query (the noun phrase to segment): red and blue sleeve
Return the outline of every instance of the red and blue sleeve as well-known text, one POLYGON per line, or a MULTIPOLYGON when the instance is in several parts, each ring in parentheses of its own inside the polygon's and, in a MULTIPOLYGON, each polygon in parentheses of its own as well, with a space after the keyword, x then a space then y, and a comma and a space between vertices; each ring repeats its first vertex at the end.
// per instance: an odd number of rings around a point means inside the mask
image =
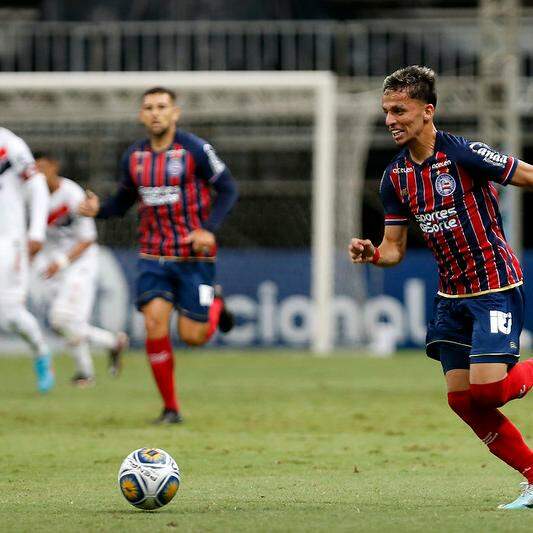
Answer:
POLYGON ((510 181, 516 170, 519 160, 513 157, 499 152, 493 148, 482 142, 473 142, 462 138, 458 138, 459 142, 457 146, 457 161, 468 171, 477 178, 493 181, 502 185, 507 185, 510 181))
POLYGON ((387 169, 383 175, 380 186, 380 195, 385 214, 384 225, 407 225, 409 221, 409 214, 405 205, 401 202, 398 188, 399 184, 396 186, 391 182, 390 174, 387 169))

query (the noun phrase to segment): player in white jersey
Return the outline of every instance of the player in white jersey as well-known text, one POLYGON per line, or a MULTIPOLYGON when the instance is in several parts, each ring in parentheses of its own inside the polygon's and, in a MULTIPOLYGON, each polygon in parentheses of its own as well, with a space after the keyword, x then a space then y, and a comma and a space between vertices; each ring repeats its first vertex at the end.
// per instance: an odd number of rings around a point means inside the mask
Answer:
POLYGON ((54 380, 49 349, 36 319, 25 307, 28 287, 28 261, 41 249, 45 236, 49 194, 44 177, 36 168, 33 156, 25 142, 8 129, 0 128, 0 329, 17 333, 31 346, 34 356, 34 366, 37 377, 37 385, 40 392, 46 392, 54 385, 54 380))
POLYGON ((59 175, 59 161, 51 154, 35 153, 37 167, 45 175, 50 193, 50 202, 45 245, 34 261, 36 277, 42 281, 45 298, 50 305, 48 316, 49 322, 53 330, 65 338, 76 362, 76 373, 72 379, 73 385, 86 386, 94 382, 94 367, 90 351, 89 343, 109 349, 110 361, 110 372, 116 376, 120 369, 120 354, 127 345, 128 339, 124 332, 115 333, 93 326, 89 322, 91 315, 95 296, 98 265, 98 251, 96 226, 93 218, 78 216, 78 204, 86 197, 81 187, 73 181, 59 175))

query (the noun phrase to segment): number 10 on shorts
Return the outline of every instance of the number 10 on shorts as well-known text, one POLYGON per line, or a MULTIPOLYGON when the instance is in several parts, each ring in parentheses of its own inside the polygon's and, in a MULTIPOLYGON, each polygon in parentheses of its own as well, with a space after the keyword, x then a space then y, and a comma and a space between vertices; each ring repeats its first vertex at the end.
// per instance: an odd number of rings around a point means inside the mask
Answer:
POLYGON ((490 327, 491 333, 495 334, 499 333, 508 334, 511 332, 512 322, 512 317, 511 312, 506 313, 501 311, 491 310, 490 313, 490 327))

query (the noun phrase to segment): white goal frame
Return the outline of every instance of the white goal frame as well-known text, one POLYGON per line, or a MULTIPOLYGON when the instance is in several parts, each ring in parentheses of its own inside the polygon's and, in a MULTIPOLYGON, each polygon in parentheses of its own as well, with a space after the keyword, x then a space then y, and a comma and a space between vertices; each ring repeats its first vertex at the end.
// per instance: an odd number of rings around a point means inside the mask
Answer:
POLYGON ((290 89, 309 90, 313 92, 313 190, 311 239, 312 243, 311 293, 314 309, 314 322, 311 349, 318 354, 328 354, 334 345, 332 306, 334 289, 335 226, 335 199, 336 147, 337 83, 335 75, 329 72, 252 72, 248 71, 220 72, 74 72, 0 73, 0 86, 9 88, 10 92, 28 90, 97 90, 131 88, 141 91, 151 86, 166 86, 178 89, 290 89))

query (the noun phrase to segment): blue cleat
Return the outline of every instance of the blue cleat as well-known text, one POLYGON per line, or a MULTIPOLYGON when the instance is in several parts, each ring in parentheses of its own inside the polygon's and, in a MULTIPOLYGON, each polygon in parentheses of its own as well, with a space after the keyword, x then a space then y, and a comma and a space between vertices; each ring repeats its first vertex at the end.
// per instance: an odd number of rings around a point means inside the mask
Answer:
POLYGON ((37 385, 39 392, 44 393, 48 392, 54 385, 55 381, 54 374, 52 368, 51 362, 51 358, 50 354, 46 354, 36 357, 34 360, 34 367, 37 378, 37 385))
POLYGON ((521 485, 523 488, 522 492, 518 498, 512 502, 507 504, 502 504, 498 506, 498 509, 533 509, 533 484, 529 484, 528 482, 522 482, 521 485))

